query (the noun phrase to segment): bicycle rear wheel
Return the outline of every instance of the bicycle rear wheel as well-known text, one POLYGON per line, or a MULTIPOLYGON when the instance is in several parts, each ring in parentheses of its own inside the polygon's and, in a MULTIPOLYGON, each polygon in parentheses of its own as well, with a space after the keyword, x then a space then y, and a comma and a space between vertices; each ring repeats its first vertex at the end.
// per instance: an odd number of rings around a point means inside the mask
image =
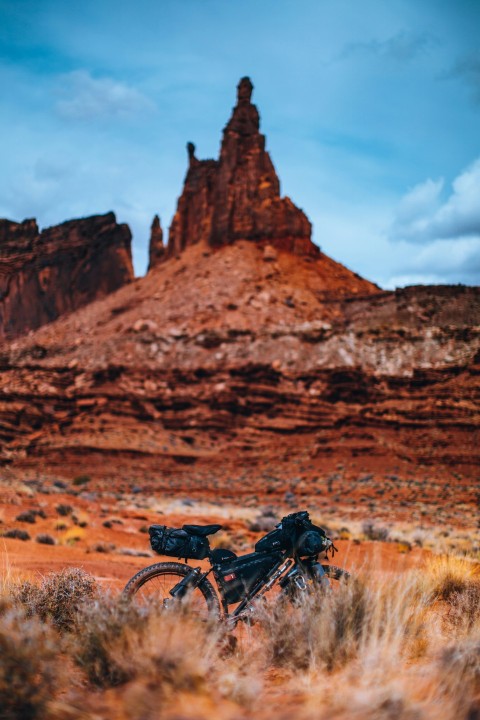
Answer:
POLYGON ((182 609, 195 614, 204 619, 214 618, 218 619, 221 615, 220 604, 212 584, 205 578, 197 587, 190 589, 182 599, 173 599, 169 591, 182 579, 191 572, 192 568, 184 563, 162 562, 142 569, 134 576, 130 580, 124 588, 123 594, 131 599, 140 606, 146 606, 150 604, 159 604, 166 608, 173 608, 182 609))

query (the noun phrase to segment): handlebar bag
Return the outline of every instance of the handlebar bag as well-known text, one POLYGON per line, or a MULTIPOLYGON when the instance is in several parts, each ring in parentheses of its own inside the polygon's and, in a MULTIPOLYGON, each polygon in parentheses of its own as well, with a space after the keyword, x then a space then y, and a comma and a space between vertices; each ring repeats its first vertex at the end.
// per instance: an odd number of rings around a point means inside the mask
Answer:
POLYGON ((207 557, 210 549, 208 538, 190 535, 186 530, 170 528, 162 525, 153 525, 149 527, 150 543, 153 550, 159 554, 170 557, 201 560, 207 557))
POLYGON ((309 530, 300 535, 297 541, 295 550, 298 556, 303 557, 318 555, 324 549, 325 545, 324 541, 326 536, 319 533, 316 529, 314 530, 309 530))
POLYGON ((310 522, 308 512, 302 510, 301 512, 293 513, 282 518, 282 522, 277 525, 277 528, 258 540, 255 546, 256 552, 270 552, 276 550, 287 550, 291 551, 294 549, 298 535, 306 529, 311 527, 312 523, 310 522))
POLYGON ((271 552, 275 550, 286 550, 291 553, 301 556, 316 555, 322 551, 324 547, 324 543, 325 533, 323 529, 313 524, 309 517, 308 512, 303 511, 285 516, 277 528, 258 540, 255 546, 256 552, 271 552))

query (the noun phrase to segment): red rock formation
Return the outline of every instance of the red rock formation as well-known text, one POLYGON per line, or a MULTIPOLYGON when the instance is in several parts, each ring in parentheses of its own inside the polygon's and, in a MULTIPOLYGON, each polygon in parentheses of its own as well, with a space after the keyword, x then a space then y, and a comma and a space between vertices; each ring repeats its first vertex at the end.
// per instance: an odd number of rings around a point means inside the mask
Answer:
POLYGON ((157 265, 164 259, 165 249, 163 242, 163 231, 161 225, 159 216, 155 215, 151 226, 151 230, 149 248, 149 260, 148 271, 157 265))
POLYGON ((215 192, 218 164, 216 160, 205 160, 199 161, 195 156, 195 147, 192 143, 188 143, 189 165, 182 194, 179 199, 176 212, 170 227, 167 254, 168 256, 177 255, 188 246, 201 242, 209 244, 211 233, 212 214, 215 200, 215 192))
POLYGON ((114 213, 71 221, 47 229, 39 233, 35 220, 26 220, 22 224, 0 219, 0 339, 16 337, 53 320, 62 315, 115 290, 133 279, 133 271, 130 246, 131 234, 127 225, 117 225, 114 213))
MULTIPOLYGON (((79 465, 100 483, 139 480, 153 492, 202 493, 257 502, 264 492, 278 504, 293 491, 300 506, 323 504, 352 511, 383 507, 399 513, 406 503, 423 519, 427 500, 440 508, 462 503, 462 516, 470 522, 475 509, 477 468, 480 462, 480 288, 424 287, 385 292, 318 251, 310 240, 310 226, 304 214, 280 196, 278 180, 258 129, 258 113, 250 101, 251 85, 245 78, 239 85, 239 101, 226 128, 219 160, 199 161, 189 144, 189 168, 165 256, 182 253, 178 262, 157 263, 161 257, 160 224, 153 221, 151 263, 159 266, 139 281, 3 347, 0 357, 0 463, 13 473, 50 472, 52 477, 75 478, 79 465)), ((23 228, 0 226, 0 238, 11 273, 15 252, 23 259, 39 241, 36 226, 31 220, 23 228)), ((37 287, 51 288, 48 262, 44 278, 37 252, 32 272, 37 287)), ((71 269, 83 266, 74 231, 64 233, 72 249, 71 269)), ((43 259, 53 256, 45 236, 43 259)))
POLYGON ((180 253, 188 246, 199 242, 216 247, 243 240, 265 243, 296 254, 317 256, 320 250, 311 242, 311 225, 305 214, 293 204, 289 197, 280 197, 280 184, 270 157, 265 148, 265 138, 259 131, 259 112, 251 102, 253 86, 249 78, 243 78, 238 85, 238 99, 231 118, 224 130, 219 160, 197 160, 193 143, 188 143, 189 167, 183 189, 169 233, 168 256, 180 253))
POLYGON ((72 479, 80 468, 97 480, 107 478, 109 491, 120 478, 147 486, 152 493, 240 497, 277 503, 293 491, 300 506, 326 502, 351 513, 376 507, 400 513, 405 498, 420 513, 428 499, 453 508, 461 501, 463 518, 471 518, 475 500, 477 469, 480 459, 480 292, 479 288, 429 287, 382 293, 321 253, 315 261, 275 249, 274 253, 245 240, 206 253, 202 244, 186 248, 179 261, 165 262, 141 279, 4 347, 0 355, 0 466, 9 465, 3 472, 34 473, 72 479), (457 483, 452 473, 463 473, 465 480, 457 483))

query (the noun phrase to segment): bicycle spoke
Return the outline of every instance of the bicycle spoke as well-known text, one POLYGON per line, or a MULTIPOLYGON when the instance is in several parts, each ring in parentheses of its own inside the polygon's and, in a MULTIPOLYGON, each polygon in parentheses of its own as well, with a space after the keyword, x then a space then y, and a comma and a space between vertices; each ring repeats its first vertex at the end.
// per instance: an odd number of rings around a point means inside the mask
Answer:
POLYGON ((201 616, 208 617, 208 608, 206 605, 204 596, 198 588, 191 589, 182 599, 177 601, 170 595, 170 590, 182 579, 177 574, 165 573, 150 578, 142 585, 138 589, 134 596, 134 601, 140 605, 163 604, 163 608, 173 607, 174 604, 194 613, 201 616))

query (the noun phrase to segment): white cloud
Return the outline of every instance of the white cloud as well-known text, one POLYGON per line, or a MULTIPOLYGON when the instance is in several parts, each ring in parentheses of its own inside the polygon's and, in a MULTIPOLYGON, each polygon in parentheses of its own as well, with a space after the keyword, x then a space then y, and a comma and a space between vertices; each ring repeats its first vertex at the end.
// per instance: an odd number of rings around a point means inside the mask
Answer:
POLYGON ((443 178, 436 181, 430 179, 416 186, 403 197, 398 206, 392 233, 394 239, 411 239, 422 235, 431 218, 438 210, 440 206, 440 197, 444 184, 443 178))
POLYGON ((68 119, 85 120, 116 117, 127 118, 154 109, 154 103, 135 88, 108 77, 95 78, 88 72, 84 70, 78 70, 61 76, 57 90, 60 97, 56 104, 56 110, 63 117, 68 119))
POLYGON ((463 237, 459 238, 433 241, 414 252, 408 252, 409 245, 404 242, 405 250, 402 254, 404 260, 398 265, 396 273, 386 281, 386 288, 391 288, 414 284, 442 284, 461 283, 469 285, 480 285, 480 237, 463 237))
POLYGON ((390 239, 395 240, 404 240, 410 243, 427 243, 437 240, 444 240, 469 237, 480 238, 480 158, 453 180, 451 194, 442 202, 443 178, 436 181, 430 179, 418 185, 405 195, 398 206, 390 232, 390 239))

